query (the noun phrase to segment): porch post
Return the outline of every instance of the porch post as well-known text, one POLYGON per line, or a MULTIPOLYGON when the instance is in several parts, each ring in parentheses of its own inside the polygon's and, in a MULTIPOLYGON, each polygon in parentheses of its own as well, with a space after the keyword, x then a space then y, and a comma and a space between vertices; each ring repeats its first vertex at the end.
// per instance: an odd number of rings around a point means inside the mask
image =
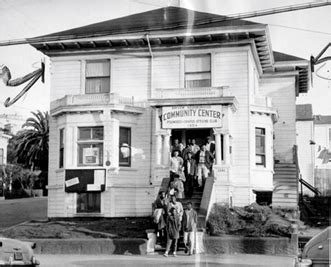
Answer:
POLYGON ((215 144, 216 160, 216 165, 221 165, 222 161, 221 156, 221 139, 220 132, 216 131, 214 134, 215 138, 215 144))
POLYGON ((158 133, 156 135, 156 163, 157 165, 161 165, 162 153, 162 135, 158 133))
POLYGON ((230 146, 229 137, 229 133, 225 133, 223 136, 223 141, 224 153, 223 151, 224 155, 224 161, 225 165, 229 165, 230 163, 230 150, 229 152, 230 146))
POLYGON ((169 165, 170 151, 170 141, 171 131, 168 130, 163 136, 163 165, 167 166, 169 165))

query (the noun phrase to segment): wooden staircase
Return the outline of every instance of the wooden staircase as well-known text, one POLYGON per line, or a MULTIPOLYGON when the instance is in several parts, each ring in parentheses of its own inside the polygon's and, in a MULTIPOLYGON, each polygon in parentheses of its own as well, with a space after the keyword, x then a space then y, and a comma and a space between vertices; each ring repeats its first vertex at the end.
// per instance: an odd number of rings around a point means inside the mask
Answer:
POLYGON ((272 208, 281 208, 298 209, 298 183, 297 174, 298 176, 296 164, 284 163, 277 163, 274 167, 275 172, 273 178, 274 185, 274 189, 272 199, 272 208))

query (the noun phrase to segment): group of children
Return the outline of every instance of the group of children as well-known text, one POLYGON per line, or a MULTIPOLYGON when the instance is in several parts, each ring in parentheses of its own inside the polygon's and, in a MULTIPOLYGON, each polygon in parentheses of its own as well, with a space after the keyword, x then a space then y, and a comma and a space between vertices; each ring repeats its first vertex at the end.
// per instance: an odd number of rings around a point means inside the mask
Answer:
POLYGON ((175 195, 167 196, 165 192, 160 192, 159 196, 153 205, 153 217, 156 229, 157 235, 161 244, 166 244, 166 250, 163 256, 168 257, 171 248, 173 252, 173 256, 176 256, 177 247, 177 243, 181 232, 183 232, 183 239, 185 247, 185 253, 188 253, 188 255, 192 255, 194 253, 195 239, 195 235, 198 217, 196 211, 192 207, 192 203, 188 202, 185 211, 181 203, 182 202, 177 201, 175 195))

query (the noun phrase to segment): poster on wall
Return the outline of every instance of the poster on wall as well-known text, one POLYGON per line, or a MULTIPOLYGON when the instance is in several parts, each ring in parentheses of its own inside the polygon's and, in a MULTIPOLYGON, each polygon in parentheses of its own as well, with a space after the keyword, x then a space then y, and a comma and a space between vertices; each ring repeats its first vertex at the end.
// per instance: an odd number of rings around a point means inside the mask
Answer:
POLYGON ((98 165, 99 163, 99 148, 95 147, 93 148, 83 148, 83 164, 94 164, 98 165))
POLYGON ((187 106, 176 106, 162 107, 162 114, 161 116, 162 128, 167 129, 172 129, 195 128, 205 128, 222 127, 222 105, 201 105, 195 106, 189 105, 187 106))

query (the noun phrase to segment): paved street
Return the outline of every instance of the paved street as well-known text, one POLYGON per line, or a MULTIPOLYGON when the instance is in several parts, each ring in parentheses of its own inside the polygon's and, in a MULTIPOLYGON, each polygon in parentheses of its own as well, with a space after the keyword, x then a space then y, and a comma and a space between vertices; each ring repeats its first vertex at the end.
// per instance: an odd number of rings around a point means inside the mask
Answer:
POLYGON ((28 198, 8 200, 0 200, 0 229, 6 228, 29 220, 34 220, 47 219, 47 197, 41 197, 39 198, 28 198))
POLYGON ((242 254, 232 255, 212 256, 198 255, 189 257, 182 254, 175 258, 170 255, 167 259, 161 255, 147 256, 103 255, 36 255, 41 263, 40 267, 63 266, 71 267, 76 266, 92 266, 96 267, 100 266, 119 267, 132 266, 137 267, 160 266, 204 266, 202 267, 222 266, 226 267, 247 266, 290 267, 294 267, 294 259, 290 257, 271 256, 261 255, 242 254))

